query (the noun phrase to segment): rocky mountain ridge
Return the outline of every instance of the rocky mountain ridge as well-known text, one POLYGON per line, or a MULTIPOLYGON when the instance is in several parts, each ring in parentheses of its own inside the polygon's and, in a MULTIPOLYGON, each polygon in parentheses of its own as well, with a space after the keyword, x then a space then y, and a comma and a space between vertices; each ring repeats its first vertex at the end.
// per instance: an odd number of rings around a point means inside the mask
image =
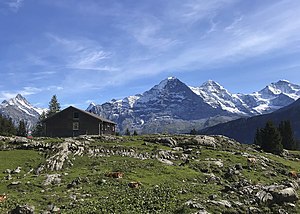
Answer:
POLYGON ((204 99, 207 103, 216 108, 221 108, 224 110, 244 116, 249 116, 262 114, 269 113, 273 111, 281 108, 297 100, 300 96, 300 85, 293 84, 286 80, 280 80, 276 83, 272 83, 260 91, 249 94, 243 94, 239 93, 235 94, 230 92, 216 82, 209 80, 199 87, 190 87, 194 92, 204 99))
POLYGON ((169 77, 142 94, 126 97, 120 100, 112 100, 103 104, 90 104, 87 110, 117 122, 119 131, 124 132, 125 129, 136 130, 141 133, 160 133, 164 132, 173 133, 180 133, 189 132, 192 128, 200 129, 242 117, 254 116, 272 112, 285 106, 290 104, 300 97, 300 86, 291 83, 285 80, 281 80, 275 83, 272 83, 260 91, 249 94, 235 94, 230 92, 216 82, 211 80, 207 81, 199 87, 192 87, 185 84, 178 79, 173 77, 169 77))
POLYGON ((37 122, 40 115, 46 109, 43 109, 35 107, 31 104, 20 94, 17 95, 17 96, 8 100, 4 100, 0 105, 0 114, 1 114, 9 119, 10 117, 16 126, 18 125, 20 120, 24 120, 30 130, 36 123, 37 122))
MULTIPOLYGON (((204 83, 199 87, 194 87, 188 86, 175 77, 169 77, 144 93, 126 97, 119 100, 114 99, 108 102, 101 104, 97 104, 91 103, 86 110, 116 122, 118 125, 118 130, 122 133, 128 128, 132 133, 135 129, 138 133, 186 133, 195 128, 198 130, 221 123, 244 117, 259 115, 272 112, 290 104, 300 97, 300 86, 289 82, 285 80, 281 80, 275 83, 272 83, 260 91, 249 94, 231 93, 218 83, 211 80, 204 83)), ((18 95, 14 98, 3 101, 0 105, 0 114, 12 118, 17 126, 20 120, 27 122, 29 128, 33 127, 37 121, 43 109, 32 106, 22 95, 18 95)))

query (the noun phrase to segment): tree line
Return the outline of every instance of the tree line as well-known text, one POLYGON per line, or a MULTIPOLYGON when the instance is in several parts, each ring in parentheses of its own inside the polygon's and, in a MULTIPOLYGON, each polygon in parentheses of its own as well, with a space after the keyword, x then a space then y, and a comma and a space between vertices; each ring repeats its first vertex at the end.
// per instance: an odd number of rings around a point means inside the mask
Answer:
POLYGON ((286 120, 287 121, 281 121, 278 127, 276 127, 272 121, 268 121, 265 126, 266 127, 259 129, 259 127, 256 131, 256 132, 254 140, 254 144, 261 146, 261 147, 264 151, 269 152, 276 154, 281 154, 283 150, 284 149, 293 150, 297 149, 297 143, 295 138, 294 135, 290 121, 286 120))
POLYGON ((24 120, 20 120, 18 126, 16 127, 13 122, 11 118, 9 118, 5 117, 0 114, 0 135, 7 136, 15 135, 20 136, 27 136, 28 132, 27 130, 26 123, 24 120))

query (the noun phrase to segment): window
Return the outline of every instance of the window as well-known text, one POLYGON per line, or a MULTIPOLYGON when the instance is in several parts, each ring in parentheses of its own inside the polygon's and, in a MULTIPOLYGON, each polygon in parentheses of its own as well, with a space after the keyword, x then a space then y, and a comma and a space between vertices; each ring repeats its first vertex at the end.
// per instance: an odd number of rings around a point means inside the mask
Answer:
POLYGON ((74 112, 73 115, 73 119, 79 119, 79 113, 78 112, 74 112))
POLYGON ((73 122, 73 130, 79 130, 79 122, 73 122))

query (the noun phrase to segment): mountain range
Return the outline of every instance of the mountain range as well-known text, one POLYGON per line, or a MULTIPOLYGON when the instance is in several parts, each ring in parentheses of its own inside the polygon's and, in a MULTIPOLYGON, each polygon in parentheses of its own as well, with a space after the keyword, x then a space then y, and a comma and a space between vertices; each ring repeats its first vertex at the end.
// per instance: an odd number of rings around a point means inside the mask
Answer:
POLYGON ((97 105, 91 103, 87 110, 117 122, 120 132, 124 132, 127 128, 130 130, 135 130, 141 133, 160 133, 164 132, 173 133, 185 133, 194 128, 199 130, 211 126, 236 119, 242 117, 247 117, 269 113, 279 109, 292 103, 300 97, 300 86, 289 82, 286 80, 281 80, 275 83, 272 83, 261 90, 251 94, 231 93, 215 81, 210 80, 197 87, 188 86, 176 78, 171 77, 162 81, 157 85, 142 94, 126 97, 120 100, 112 100, 103 104, 97 105))
MULTIPOLYGON (((175 77, 169 77, 142 94, 132 95, 119 100, 114 99, 108 102, 101 104, 97 104, 91 103, 86 110, 113 121, 117 123, 119 132, 124 133, 127 128, 132 132, 135 130, 139 133, 186 133, 193 129, 199 130, 201 129, 237 119, 270 113, 286 106, 294 102, 300 97, 300 86, 289 82, 285 80, 281 80, 275 83, 272 83, 261 90, 250 94, 232 93, 227 90, 215 81, 210 80, 197 87, 188 86, 175 77)), ((36 123, 43 109, 37 108, 30 104, 23 96, 19 94, 14 98, 3 101, 0 105, 0 114, 12 118, 16 126, 21 119, 26 121, 30 129, 36 123)))

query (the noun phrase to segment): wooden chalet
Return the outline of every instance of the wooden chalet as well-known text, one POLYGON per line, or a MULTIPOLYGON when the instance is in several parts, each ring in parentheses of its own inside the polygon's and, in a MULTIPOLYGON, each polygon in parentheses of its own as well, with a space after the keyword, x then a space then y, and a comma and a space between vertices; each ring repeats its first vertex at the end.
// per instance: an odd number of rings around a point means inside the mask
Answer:
POLYGON ((79 109, 71 106, 59 112, 48 118, 43 121, 45 129, 45 135, 49 137, 73 137, 81 135, 114 135, 116 131, 116 123, 103 118, 95 114, 85 111, 79 109))

